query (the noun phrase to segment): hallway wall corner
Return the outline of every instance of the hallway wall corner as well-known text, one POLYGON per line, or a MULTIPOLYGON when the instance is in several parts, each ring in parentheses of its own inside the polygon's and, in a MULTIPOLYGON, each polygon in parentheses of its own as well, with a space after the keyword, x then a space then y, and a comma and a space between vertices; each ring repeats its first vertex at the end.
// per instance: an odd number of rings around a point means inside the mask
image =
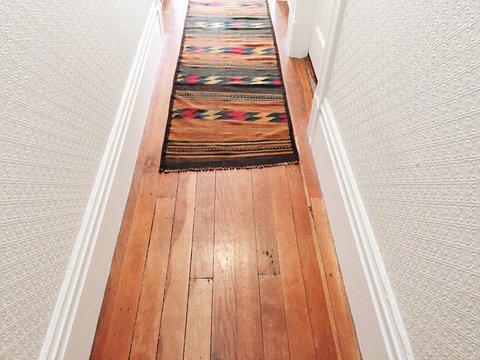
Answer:
MULTIPOLYGON (((477 315, 480 248, 480 194, 479 190, 480 140, 479 62, 480 44, 480 2, 473 0, 446 2, 441 6, 434 2, 405 2, 349 0, 345 5, 332 58, 329 79, 324 89, 317 89, 317 107, 312 115, 315 122, 310 125, 310 137, 343 274, 361 346, 367 341, 360 317, 367 317, 365 303, 370 288, 371 323, 375 321, 394 351, 388 358, 479 359, 479 335, 469 329, 480 329, 480 321, 477 315), (360 280, 353 282, 356 266, 360 280), (352 293, 364 289, 357 298, 352 293)), ((364 358, 386 358, 369 356, 365 352, 364 358)))
POLYGON ((413 359, 413 355, 394 295, 363 203, 339 132, 336 126, 333 112, 327 98, 320 102, 315 96, 308 133, 323 193, 345 286, 363 358, 368 359, 413 359))

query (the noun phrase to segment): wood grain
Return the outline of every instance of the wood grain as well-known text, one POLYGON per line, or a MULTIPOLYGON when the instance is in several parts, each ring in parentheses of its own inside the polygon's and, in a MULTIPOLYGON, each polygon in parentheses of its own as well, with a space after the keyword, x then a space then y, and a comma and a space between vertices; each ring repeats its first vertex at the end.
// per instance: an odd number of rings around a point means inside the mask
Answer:
POLYGON ((215 214, 215 172, 202 172, 198 174, 197 184, 195 212, 194 229, 192 251, 191 278, 213 278, 213 258, 215 214))
POLYGON ((176 197, 178 184, 179 180, 179 173, 164 173, 159 175, 159 182, 157 194, 157 197, 164 198, 176 197))
POLYGON ((212 359, 235 359, 236 355, 236 332, 237 327, 236 322, 237 318, 236 311, 235 286, 235 240, 234 235, 235 231, 234 226, 234 195, 232 190, 235 186, 235 179, 232 172, 226 171, 216 171, 215 227, 214 268, 213 303, 212 326, 212 346, 211 355, 212 359))
POLYGON ((299 167, 292 167, 287 167, 287 176, 288 180, 299 251, 302 267, 303 276, 307 298, 313 337, 315 342, 316 354, 317 359, 340 359, 341 355, 336 334, 335 322, 333 316, 329 311, 327 300, 329 300, 328 290, 325 277, 322 277, 313 240, 312 227, 309 210, 306 205, 307 201, 304 189, 304 181, 299 167))
POLYGON ((169 261, 167 279, 158 347, 157 359, 181 359, 183 356, 188 294, 192 236, 193 230, 194 213, 196 180, 196 173, 183 173, 179 175, 178 190, 178 194, 176 202, 169 261))
POLYGON ((306 298, 300 259, 299 255, 291 202, 285 168, 283 166, 269 169, 271 180, 273 199, 273 213, 275 220, 277 245, 279 254, 284 301, 288 332, 290 353, 292 358, 305 359, 315 359, 315 348, 310 324, 309 311, 306 298))
POLYGON ((281 277, 277 275, 261 275, 259 279, 261 300, 262 316, 263 348, 264 346, 264 358, 273 360, 290 359, 287 328, 283 298, 281 277))
POLYGON ((188 307, 187 323, 184 358, 189 360, 210 359, 210 344, 212 301, 212 293, 213 281, 210 279, 190 279, 190 285, 188 307))
POLYGON ((312 205, 321 254, 329 292, 331 305, 333 311, 341 349, 344 359, 361 359, 361 355, 350 309, 343 282, 333 239, 331 233, 327 215, 323 199, 319 198, 312 198, 312 205))
POLYGON ((170 250, 175 204, 175 198, 159 198, 157 200, 148 253, 144 274, 142 289, 140 298, 130 354, 130 358, 135 359, 155 359, 157 350, 158 339, 167 271, 167 267, 170 250))
POLYGON ((277 246, 275 236, 275 228, 274 219, 272 215, 272 191, 270 181, 269 173, 267 169, 254 169, 252 173, 254 209, 257 250, 258 274, 263 275, 276 275, 280 274, 280 269, 277 246))
POLYGON ((100 349, 91 355, 95 358, 104 359, 124 359, 128 357, 131 342, 133 334, 133 327, 135 320, 140 292, 145 261, 146 257, 154 211, 158 176, 145 175, 141 182, 139 196, 131 228, 124 259, 120 273, 113 306, 109 323, 107 327, 109 331, 104 342, 110 345, 100 349))
MULTIPOLYGON (((159 155, 163 140, 168 109, 168 105, 173 82, 173 78, 177 60, 174 56, 164 56, 169 52, 179 51, 181 35, 165 37, 164 52, 162 58, 162 64, 159 68, 145 126, 130 190, 115 252, 100 315, 91 355, 93 359, 101 358, 106 343, 114 306, 120 274, 129 240, 130 229, 132 224, 140 189, 140 183, 144 173, 153 176, 158 176, 159 160, 159 155)), ((178 6, 174 8, 172 3, 170 7, 175 10, 170 12, 167 5, 169 0, 163 2, 165 11, 163 16, 165 28, 176 34, 181 34, 183 23, 180 19, 185 15, 178 6)), ((171 187, 166 186, 161 188, 169 191, 174 191, 171 187)))
POLYGON ((100 359, 105 347, 106 340, 108 335, 108 330, 111 319, 115 301, 120 274, 128 244, 130 231, 134 216, 140 189, 141 172, 135 177, 139 178, 133 180, 130 190, 125 211, 123 217, 121 226, 115 250, 105 291, 99 318, 90 356, 91 359, 100 359))
POLYGON ((236 311, 237 318, 236 323, 237 330, 236 353, 239 359, 263 359, 260 299, 257 266, 257 253, 255 237, 255 227, 251 170, 238 170, 231 173, 235 176, 234 207, 235 277, 236 311))

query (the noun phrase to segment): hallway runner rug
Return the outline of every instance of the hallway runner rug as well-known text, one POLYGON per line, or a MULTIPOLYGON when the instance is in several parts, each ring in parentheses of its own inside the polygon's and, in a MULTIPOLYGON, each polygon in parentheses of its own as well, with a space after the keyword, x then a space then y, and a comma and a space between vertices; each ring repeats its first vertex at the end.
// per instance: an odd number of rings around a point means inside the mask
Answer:
POLYGON ((223 0, 219 1, 205 0, 190 0, 184 30, 180 55, 176 71, 160 167, 161 172, 242 168, 254 168, 299 162, 295 144, 291 121, 288 109, 276 42, 267 0, 223 0))

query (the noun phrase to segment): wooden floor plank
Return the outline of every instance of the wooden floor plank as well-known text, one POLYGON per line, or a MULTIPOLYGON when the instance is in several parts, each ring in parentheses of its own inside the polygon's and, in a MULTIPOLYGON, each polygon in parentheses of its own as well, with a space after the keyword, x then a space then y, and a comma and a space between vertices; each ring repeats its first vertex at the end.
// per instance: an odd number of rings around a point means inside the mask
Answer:
POLYGON ((260 288, 262 316, 263 347, 264 349, 264 359, 278 360, 290 358, 289 351, 289 345, 288 340, 282 289, 282 285, 280 275, 261 275, 259 280, 260 288))
MULTIPOLYGON (((105 294, 93 347, 92 348, 92 357, 95 357, 104 346, 106 340, 116 294, 120 271, 126 251, 128 237, 140 186, 140 182, 143 174, 149 173, 153 175, 158 175, 159 163, 159 155, 163 141, 169 102, 177 59, 173 56, 162 56, 162 65, 158 68, 157 79, 150 104, 148 116, 145 126, 140 147, 125 213, 123 218, 116 249, 105 294), (172 78, 171 82, 165 81, 168 77, 172 78), (164 84, 171 83, 170 87, 164 84)), ((181 12, 176 11, 172 13, 164 13, 164 27, 181 34, 183 23, 175 18, 182 16, 181 12)), ((164 49, 176 49, 180 47, 181 36, 172 36, 165 39, 164 49)), ((166 9, 167 0, 163 2, 166 9)))
POLYGON ((313 240, 312 225, 310 221, 310 214, 307 205, 304 182, 299 166, 289 166, 287 169, 287 175, 297 238, 308 305, 313 336, 315 344, 317 359, 323 359, 328 360, 341 358, 341 354, 338 342, 333 314, 329 312, 329 308, 327 304, 329 297, 325 276, 322 277, 316 252, 313 240))
POLYGON ((303 99, 305 104, 305 109, 310 109, 313 101, 314 96, 315 88, 317 84, 314 71, 311 62, 310 58, 307 56, 306 58, 298 59, 291 59, 292 62, 298 75, 298 81, 301 87, 303 95, 303 99))
POLYGON ((108 332, 101 350, 92 354, 92 358, 101 359, 124 359, 128 358, 133 332, 136 313, 141 287, 143 273, 153 217, 155 204, 158 175, 143 175, 141 182, 139 196, 131 228, 124 259, 120 273, 114 302, 111 315, 111 320, 108 325, 108 332))
POLYGON ((212 340, 211 359, 235 359, 236 355, 235 347, 236 343, 236 319, 235 280, 235 267, 234 258, 235 254, 234 221, 234 197, 233 190, 235 187, 235 179, 231 171, 216 171, 216 180, 215 219, 214 264, 213 303, 212 326, 212 340))
POLYGON ((211 323, 212 301, 212 294, 213 280, 209 279, 190 279, 190 286, 188 306, 187 324, 185 346, 185 354, 184 358, 188 360, 210 359, 211 323))
POLYGON ((233 173, 235 177, 234 203, 235 255, 235 282, 236 304, 236 326, 237 330, 236 353, 238 359, 263 359, 263 353, 260 300, 257 264, 257 252, 255 238, 255 226, 251 170, 238 170, 233 173))
POLYGON ((131 359, 155 359, 157 350, 158 338, 165 286, 170 248, 175 205, 175 198, 158 198, 157 200, 145 270, 142 288, 130 355, 131 359))
POLYGON ((275 226, 272 214, 272 190, 270 185, 270 181, 268 169, 253 169, 252 176, 254 199, 254 210, 256 235, 257 251, 258 273, 261 275, 276 275, 280 273, 280 268, 278 258, 278 253, 275 235, 275 226))
POLYGON ((170 253, 163 311, 161 319, 161 323, 157 359, 181 359, 183 355, 189 281, 190 275, 190 264, 194 214, 196 182, 196 173, 180 173, 178 183, 178 193, 176 202, 170 253))
POLYGON ((311 327, 302 273, 300 257, 298 251, 293 215, 285 167, 269 168, 273 199, 273 214, 275 219, 277 244, 279 255, 283 293, 289 341, 290 355, 295 359, 315 359, 315 350, 311 327))
POLYGON ((179 180, 179 173, 161 173, 160 175, 158 188, 157 195, 158 198, 166 197, 164 198, 176 197, 177 192, 177 188, 179 180))
POLYGON ((331 233, 325 206, 322 198, 311 198, 312 206, 322 259, 331 301, 331 304, 335 319, 338 336, 341 349, 344 359, 360 359, 361 357, 358 342, 350 309, 344 287, 333 239, 331 233))
POLYGON ((137 203, 139 198, 140 186, 142 176, 141 172, 136 176, 140 179, 133 179, 121 225, 107 283, 98 322, 94 340, 90 356, 93 359, 100 359, 105 347, 107 339, 109 326, 112 316, 121 270, 127 249, 130 231, 131 229, 137 203))
POLYGON ((209 172, 202 172, 198 174, 197 184, 195 212, 194 229, 192 251, 191 278, 213 278, 213 248, 214 226, 215 219, 214 215, 215 203, 215 172, 211 171, 209 172))
MULTIPOLYGON (((97 358, 105 345, 117 290, 119 276, 125 254, 135 207, 137 201, 141 178, 146 173, 158 176, 159 162, 159 154, 162 146, 170 97, 177 60, 174 56, 162 56, 162 64, 159 68, 147 119, 144 130, 130 190, 119 236, 103 302, 91 355, 92 358, 97 358), (164 86, 169 82, 172 86, 164 86), (165 80, 170 77, 170 81, 165 80)), ((164 13, 164 27, 181 34, 183 22, 175 18, 182 16, 181 12, 176 11, 172 13, 164 13)), ((169 49, 174 52, 180 46, 181 36, 165 37, 164 49, 169 49)), ((163 2, 165 7, 169 0, 163 2)))

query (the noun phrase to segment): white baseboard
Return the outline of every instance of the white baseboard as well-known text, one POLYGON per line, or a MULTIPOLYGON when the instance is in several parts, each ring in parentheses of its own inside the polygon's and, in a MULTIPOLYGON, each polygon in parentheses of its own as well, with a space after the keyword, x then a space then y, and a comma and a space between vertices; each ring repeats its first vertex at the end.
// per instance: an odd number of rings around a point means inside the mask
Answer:
POLYGON ((90 353, 114 251, 133 174, 158 67, 163 43, 163 30, 156 1, 153 2, 142 34, 116 117, 98 173, 65 278, 39 359, 66 359, 73 360, 89 358, 90 353))
POLYGON ((362 354, 364 359, 413 359, 413 355, 394 295, 363 203, 331 108, 327 99, 320 104, 318 98, 315 97, 308 132, 323 193, 343 277, 362 354))

